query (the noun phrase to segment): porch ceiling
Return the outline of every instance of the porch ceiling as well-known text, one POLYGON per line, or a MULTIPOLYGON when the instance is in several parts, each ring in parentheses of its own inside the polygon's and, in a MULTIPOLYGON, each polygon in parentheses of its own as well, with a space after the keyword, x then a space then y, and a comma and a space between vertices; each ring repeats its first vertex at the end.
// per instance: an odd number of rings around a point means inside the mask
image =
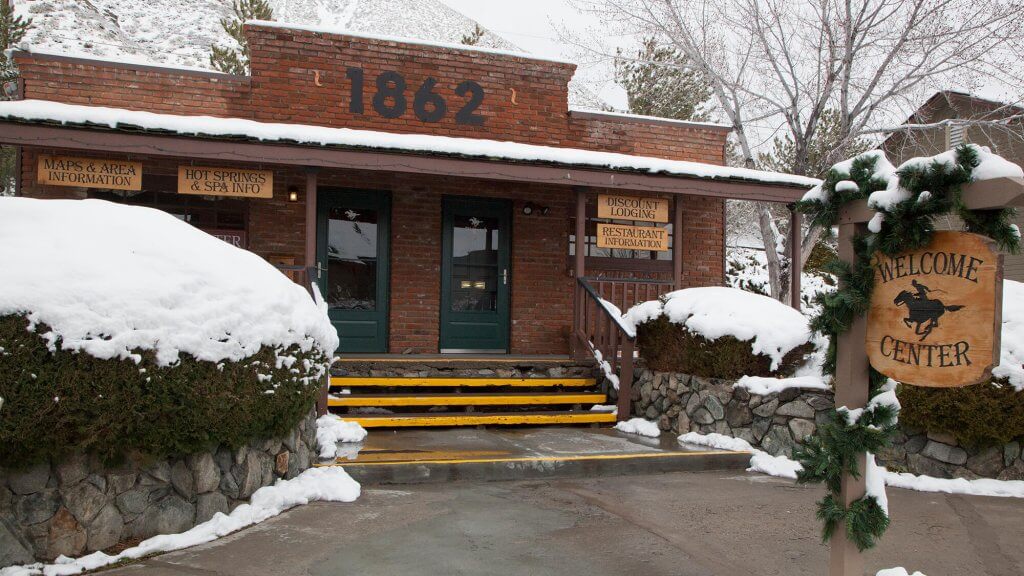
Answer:
MULTIPOLYGON (((187 134, 160 126, 160 122, 130 122, 133 116, 142 114, 175 123, 187 121, 188 117, 74 106, 85 111, 124 112, 125 121, 98 123, 84 113, 73 120, 36 114, 19 115, 9 107, 30 101, 0 103, 0 143, 18 146, 50 148, 215 161, 245 162, 269 165, 381 171, 573 186, 598 187, 629 191, 680 194, 787 203, 799 199, 816 180, 796 176, 616 154, 481 140, 479 154, 466 147, 468 139, 402 134, 397 135, 342 129, 318 129, 338 131, 339 143, 298 142, 284 138, 272 139, 246 134, 187 134), (366 144, 381 136, 395 136, 396 146, 366 144), (509 148, 511 154, 495 156, 493 151, 509 148), (614 160, 607 166, 598 165, 604 159, 614 160), (438 149, 430 148, 440 138, 438 149)), ((197 116, 196 124, 211 121, 229 121, 266 130, 285 125, 197 116)), ((70 105, 49 103, 60 109, 70 105)))

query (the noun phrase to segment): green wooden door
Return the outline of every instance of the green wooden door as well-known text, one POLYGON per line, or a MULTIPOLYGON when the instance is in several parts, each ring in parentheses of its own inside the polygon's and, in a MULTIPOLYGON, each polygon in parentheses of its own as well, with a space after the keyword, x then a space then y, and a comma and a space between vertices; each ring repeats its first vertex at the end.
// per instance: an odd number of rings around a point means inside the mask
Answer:
POLYGON ((390 196, 387 192, 320 188, 318 192, 318 279, 321 291, 328 305, 328 314, 339 335, 339 353, 386 352, 388 335, 390 207, 390 196))
POLYGON ((442 352, 507 352, 509 347, 510 305, 510 255, 511 207, 508 201, 449 197, 444 199, 442 249, 442 282, 440 346, 442 352))

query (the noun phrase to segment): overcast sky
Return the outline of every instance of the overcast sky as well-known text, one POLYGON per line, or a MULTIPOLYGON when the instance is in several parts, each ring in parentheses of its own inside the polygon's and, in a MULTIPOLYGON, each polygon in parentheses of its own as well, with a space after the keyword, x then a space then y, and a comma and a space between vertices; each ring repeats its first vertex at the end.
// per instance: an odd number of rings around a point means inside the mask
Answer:
POLYGON ((582 52, 573 45, 562 42, 559 37, 559 28, 566 28, 580 34, 600 28, 600 22, 589 15, 578 12, 568 0, 517 0, 510 2, 501 2, 494 0, 440 0, 528 52, 544 56, 566 58, 579 64, 577 74, 583 76, 585 85, 599 94, 601 98, 616 108, 625 109, 626 103, 624 91, 613 84, 611 63, 582 52))

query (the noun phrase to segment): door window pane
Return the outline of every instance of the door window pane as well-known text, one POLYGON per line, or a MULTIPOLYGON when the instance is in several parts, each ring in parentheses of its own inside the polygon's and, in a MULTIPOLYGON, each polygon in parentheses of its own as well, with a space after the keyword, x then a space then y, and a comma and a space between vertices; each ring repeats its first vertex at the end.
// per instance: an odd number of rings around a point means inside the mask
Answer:
POLYGON ((451 304, 452 311, 497 311, 497 302, 498 282, 502 281, 501 272, 498 268, 498 252, 500 239, 499 218, 456 214, 453 217, 452 253, 451 304))
POLYGON ((328 216, 327 247, 327 277, 325 298, 330 308, 348 310, 376 310, 376 300, 378 253, 378 214, 376 210, 343 206, 332 208, 328 216))

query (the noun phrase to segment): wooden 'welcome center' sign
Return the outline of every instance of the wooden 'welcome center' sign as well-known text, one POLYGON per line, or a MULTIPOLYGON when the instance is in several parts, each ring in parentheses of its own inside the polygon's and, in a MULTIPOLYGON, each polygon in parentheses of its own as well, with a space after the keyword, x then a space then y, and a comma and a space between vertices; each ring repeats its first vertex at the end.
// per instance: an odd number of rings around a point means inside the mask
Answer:
POLYGON ((925 248, 890 257, 876 253, 872 261, 876 278, 868 318, 866 341, 869 362, 878 371, 904 384, 934 387, 957 387, 979 383, 991 377, 991 369, 999 362, 1002 295, 1002 256, 994 251, 992 242, 983 236, 962 232, 935 232, 933 242, 925 248))

